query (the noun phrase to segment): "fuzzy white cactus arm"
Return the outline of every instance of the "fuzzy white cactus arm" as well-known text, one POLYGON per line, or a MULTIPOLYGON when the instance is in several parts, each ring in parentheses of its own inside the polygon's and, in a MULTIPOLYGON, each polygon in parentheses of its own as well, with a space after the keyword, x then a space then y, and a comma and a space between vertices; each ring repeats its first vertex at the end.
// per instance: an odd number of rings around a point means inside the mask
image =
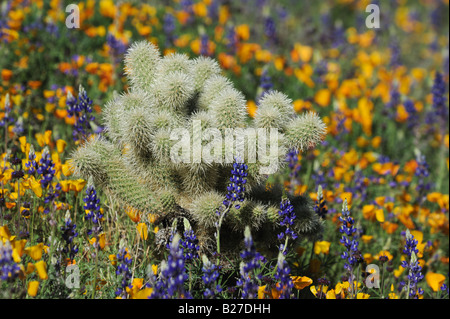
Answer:
POLYGON ((312 112, 302 114, 301 116, 295 118, 288 123, 286 127, 285 133, 287 145, 292 149, 296 149, 300 151, 303 151, 314 148, 323 140, 326 134, 326 126, 321 119, 316 113, 312 112))
POLYGON ((148 92, 155 77, 156 69, 161 59, 159 49, 151 43, 147 41, 141 41, 133 44, 125 56, 125 72, 131 85, 135 89, 140 89, 148 92))

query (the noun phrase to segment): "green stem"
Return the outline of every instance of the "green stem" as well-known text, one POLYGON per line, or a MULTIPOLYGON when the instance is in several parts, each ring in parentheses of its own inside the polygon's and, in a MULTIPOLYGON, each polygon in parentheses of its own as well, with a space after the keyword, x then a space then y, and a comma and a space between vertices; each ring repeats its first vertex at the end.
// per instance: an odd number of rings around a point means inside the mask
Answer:
MULTIPOLYGON (((216 230, 216 240, 217 252, 220 256, 220 230, 225 216, 228 212, 229 211, 232 204, 230 204, 221 215, 219 219, 218 224, 216 230)), ((217 265, 218 265, 220 261, 220 258, 218 255, 217 259, 217 265)))
MULTIPOLYGON (((283 249, 280 253, 284 254, 285 251, 287 247, 289 239, 290 238, 286 237, 283 249)), ((276 272, 278 267, 278 262, 274 267, 271 273, 272 277, 276 272)))
MULTIPOLYGON (((92 294, 91 299, 95 299, 96 283, 97 279, 98 265, 98 259, 99 249, 97 248, 95 248, 96 252, 95 261, 95 268, 93 281, 92 288, 92 294)), ((98 244, 98 237, 97 239, 96 244, 98 244)))
POLYGON ((355 288, 355 292, 354 299, 358 298, 357 297, 358 291, 358 281, 360 273, 361 266, 359 265, 358 264, 357 277, 356 275, 355 288))
POLYGON ((406 298, 407 300, 409 299, 410 291, 410 285, 411 281, 412 280, 408 279, 408 282, 406 294, 406 298))

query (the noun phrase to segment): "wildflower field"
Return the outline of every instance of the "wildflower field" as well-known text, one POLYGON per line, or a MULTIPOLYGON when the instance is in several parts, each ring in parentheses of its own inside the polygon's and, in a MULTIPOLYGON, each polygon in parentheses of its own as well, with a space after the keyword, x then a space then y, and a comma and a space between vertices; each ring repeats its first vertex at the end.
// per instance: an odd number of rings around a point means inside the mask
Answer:
POLYGON ((174 0, 132 1, 0 0, 0 299, 449 299, 449 0, 321 0, 174 0), (267 162, 251 162, 251 135, 241 139, 237 129, 258 133, 256 152, 267 162), (173 149, 193 151, 175 162, 173 149), (221 143, 205 143, 205 131, 221 143), (235 129, 231 144, 227 144, 229 129, 235 129), (249 149, 239 154, 239 146, 249 149), (259 137, 267 131, 267 140, 259 137))

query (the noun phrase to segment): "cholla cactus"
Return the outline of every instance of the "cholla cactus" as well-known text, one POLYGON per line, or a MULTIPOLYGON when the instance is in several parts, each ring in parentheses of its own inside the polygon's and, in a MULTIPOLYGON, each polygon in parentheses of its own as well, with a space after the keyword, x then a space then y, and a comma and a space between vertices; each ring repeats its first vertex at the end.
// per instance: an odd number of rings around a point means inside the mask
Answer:
MULTIPOLYGON (((325 125, 315 113, 297 116, 293 109, 292 102, 284 93, 273 91, 268 93, 262 98, 254 120, 247 117, 245 96, 222 74, 218 63, 211 58, 201 57, 191 60, 188 56, 176 53, 161 57, 158 48, 151 43, 144 41, 132 45, 125 57, 125 67, 130 86, 129 91, 120 95, 116 95, 106 104, 103 114, 106 131, 105 136, 90 139, 73 154, 73 161, 76 173, 87 180, 91 175, 97 187, 101 187, 120 200, 124 205, 163 216, 181 209, 188 212, 199 236, 212 237, 217 220, 216 212, 224 200, 230 175, 231 163, 223 160, 237 156, 237 146, 248 146, 250 137, 235 140, 232 144, 214 149, 214 158, 220 161, 207 161, 203 157, 199 160, 192 151, 186 161, 173 161, 171 152, 178 142, 172 136, 177 129, 184 128, 189 136, 182 136, 183 146, 206 147, 210 141, 196 134, 195 130, 214 129, 223 135, 230 128, 276 129, 277 137, 275 171, 283 165, 288 148, 293 148, 302 151, 313 147, 322 140, 326 132, 325 125)), ((281 193, 271 197, 259 190, 268 178, 260 168, 265 165, 258 163, 248 163, 248 177, 246 187, 249 191, 240 209, 231 209, 225 221, 225 226, 230 228, 229 234, 241 234, 246 225, 252 226, 252 231, 272 229, 278 220, 278 211, 281 193)), ((320 231, 320 221, 316 219, 312 206, 304 199, 298 209, 299 223, 294 227, 300 235, 311 236, 320 231)), ((257 143, 256 149, 267 153, 270 148, 268 140, 257 143)))

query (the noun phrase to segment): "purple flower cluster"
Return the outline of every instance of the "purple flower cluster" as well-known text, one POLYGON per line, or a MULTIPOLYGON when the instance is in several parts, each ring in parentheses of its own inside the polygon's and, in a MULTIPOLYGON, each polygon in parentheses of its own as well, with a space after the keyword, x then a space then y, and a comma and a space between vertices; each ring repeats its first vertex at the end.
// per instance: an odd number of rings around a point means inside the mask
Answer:
POLYGON ((238 202, 235 206, 236 210, 240 208, 239 202, 244 202, 245 186, 246 182, 247 182, 246 178, 248 175, 247 171, 248 167, 245 163, 240 163, 237 159, 233 164, 233 168, 231 171, 232 176, 230 178, 230 182, 227 188, 228 193, 226 194, 226 198, 223 202, 224 206, 228 207, 228 206, 234 204, 232 203, 238 202))
POLYGON ((91 114, 93 110, 92 107, 93 102, 87 95, 87 93, 84 88, 80 85, 79 93, 77 98, 73 96, 70 92, 67 97, 66 106, 67 104, 68 117, 75 117, 76 121, 74 125, 74 129, 72 133, 74 141, 85 139, 93 130, 91 123, 95 120, 95 117, 91 114))
POLYGON ((180 236, 175 235, 170 245, 169 255, 167 261, 161 264, 161 272, 158 279, 152 278, 153 284, 153 291, 150 297, 152 299, 190 299, 191 297, 190 293, 185 289, 184 284, 188 277, 188 276, 185 270, 185 262, 182 249, 180 243, 180 236))
POLYGON ((126 51, 127 49, 127 45, 120 39, 115 37, 112 33, 108 33, 106 39, 108 45, 110 49, 110 51, 115 63, 120 63, 122 56, 126 51))
POLYGON ((279 255, 277 266, 277 271, 274 277, 278 282, 276 286, 276 289, 281 292, 279 299, 291 299, 292 295, 291 293, 294 286, 293 282, 290 276, 290 268, 288 264, 282 254, 279 255))
POLYGON ((228 32, 226 34, 227 43, 227 47, 229 51, 229 53, 233 55, 236 54, 237 49, 238 39, 234 26, 232 26, 228 28, 228 32))
POLYGON ((61 183, 57 183, 54 188, 51 184, 49 185, 47 193, 44 199, 44 203, 49 204, 47 203, 52 203, 54 200, 60 196, 60 193, 62 188, 60 184, 61 183))
POLYGON ((261 261, 265 258, 256 251, 249 227, 246 227, 244 241, 245 249, 241 252, 240 256, 242 260, 240 267, 240 277, 237 282, 237 286, 242 288, 242 299, 253 299, 257 298, 258 292, 258 282, 263 277, 257 272, 261 266, 261 261))
POLYGON ((184 256, 184 258, 186 262, 194 259, 199 258, 198 252, 200 248, 198 244, 198 240, 192 229, 193 228, 186 229, 183 235, 184 239, 181 239, 180 242, 183 252, 184 256))
POLYGON ((34 148, 31 144, 30 149, 28 156, 28 161, 25 165, 27 173, 31 175, 35 173, 36 172, 38 168, 38 164, 36 161, 36 155, 34 149, 34 148))
POLYGON ((168 13, 164 15, 163 24, 163 30, 166 36, 166 46, 172 46, 174 41, 176 38, 175 34, 174 36, 175 26, 175 18, 172 14, 168 13))
POLYGON ((300 170, 301 170, 301 163, 300 165, 298 154, 298 150, 292 149, 287 153, 286 160, 287 164, 288 162, 289 172, 289 176, 291 181, 291 185, 295 186, 297 178, 298 178, 300 170))
POLYGON ((447 103, 446 104, 447 98, 446 100, 447 85, 442 74, 440 72, 436 72, 435 78, 431 92, 432 94, 432 108, 426 115, 425 121, 430 127, 430 132, 434 132, 437 128, 445 129, 448 125, 447 125, 449 113, 447 103))
POLYGON ((393 68, 395 68, 401 65, 401 50, 399 45, 396 41, 392 41, 390 45, 391 56, 390 61, 390 66, 393 68))
POLYGON ((0 280, 5 281, 9 281, 9 282, 13 281, 18 277, 20 273, 20 269, 19 265, 14 262, 12 255, 12 249, 9 241, 4 244, 0 241, 0 280))
POLYGON ((204 56, 208 56, 210 55, 209 50, 209 39, 207 34, 203 34, 201 37, 201 41, 200 54, 204 56))
POLYGON ((129 268, 133 260, 127 256, 129 256, 127 251, 125 248, 121 248, 116 256, 117 258, 118 266, 116 270, 116 274, 120 279, 121 283, 119 288, 115 291, 116 296, 120 296, 122 298, 126 298, 127 293, 126 289, 131 283, 132 274, 129 268))
POLYGON ((271 77, 268 73, 268 69, 264 69, 261 74, 260 79, 260 85, 259 85, 262 90, 262 91, 258 99, 259 100, 263 98, 266 93, 270 92, 271 89, 272 91, 273 85, 272 79, 271 77))
MULTIPOLYGON (((278 240, 289 239, 287 238, 294 240, 299 236, 293 231, 292 227, 294 223, 296 216, 294 210, 294 208, 289 199, 284 199, 280 204, 280 209, 278 213, 280 217, 280 223, 279 221, 280 226, 285 227, 285 230, 278 234, 278 240)), ((284 254, 288 253, 285 250, 284 244, 280 244, 280 249, 284 254)))
POLYGON ((41 178, 40 182, 43 188, 47 188, 51 183, 55 174, 55 165, 52 160, 49 152, 47 148, 46 147, 42 153, 42 154, 41 158, 39 162, 39 166, 36 170, 38 174, 42 175, 42 180, 41 178))
POLYGON ((412 100, 408 100, 404 102, 404 106, 406 111, 408 114, 408 118, 407 127, 410 129, 417 127, 419 120, 418 112, 412 100))
POLYGON ((78 237, 78 233, 76 230, 76 225, 71 219, 69 213, 67 213, 65 217, 64 226, 61 226, 62 237, 65 242, 65 246, 63 247, 62 252, 68 256, 70 260, 73 260, 79 249, 78 248, 73 242, 74 238, 78 237))
POLYGON ((206 299, 212 299, 222 292, 222 288, 220 284, 216 283, 219 277, 218 266, 209 261, 205 255, 203 258, 203 265, 202 270, 203 274, 202 278, 205 288, 205 290, 203 294, 206 299))
POLYGON ((275 44, 277 41, 276 26, 275 22, 272 17, 267 17, 266 19, 265 17, 264 28, 264 33, 265 35, 268 39, 268 44, 275 44))
POLYGON ((414 239, 414 237, 408 230, 406 234, 406 243, 402 252, 408 256, 407 260, 402 261, 401 266, 409 271, 407 277, 409 285, 407 286, 408 292, 408 298, 418 298, 418 295, 423 295, 423 289, 416 286, 425 277, 422 273, 422 268, 419 263, 417 257, 418 251, 417 247, 418 241, 414 239))
POLYGON ((397 106, 401 103, 401 96, 397 86, 395 86, 391 88, 390 93, 390 98, 389 102, 385 105, 385 108, 384 113, 390 117, 391 118, 393 118, 396 111, 397 106))
MULTIPOLYGON (((103 217, 103 215, 100 209, 100 200, 95 189, 93 185, 89 185, 86 191, 86 195, 83 199, 84 203, 84 210, 86 211, 85 220, 87 221, 91 221, 93 225, 92 229, 88 229, 88 235, 95 234, 93 235, 98 236, 102 231, 102 227, 100 223, 103 217)), ((98 246, 98 241, 94 244, 98 246)))
POLYGON ((343 205, 342 214, 339 218, 342 224, 339 230, 343 235, 340 241, 340 243, 344 245, 346 249, 341 255, 341 258, 345 260, 344 268, 351 273, 356 265, 362 257, 358 249, 359 243, 356 237, 357 229, 354 225, 354 219, 350 216, 350 212, 347 205, 347 201, 345 200, 343 205))
POLYGON ((437 116, 443 120, 448 119, 449 114, 445 96, 447 89, 446 84, 442 75, 440 72, 436 72, 435 78, 432 90, 433 100, 433 108, 437 116))
POLYGON ((416 169, 415 174, 418 178, 417 187, 416 185, 416 190, 418 193, 418 199, 419 203, 424 203, 422 202, 426 199, 426 195, 429 190, 430 190, 432 186, 431 183, 426 183, 426 179, 430 176, 429 170, 429 166, 424 155, 419 155, 416 160, 418 165, 416 169))

